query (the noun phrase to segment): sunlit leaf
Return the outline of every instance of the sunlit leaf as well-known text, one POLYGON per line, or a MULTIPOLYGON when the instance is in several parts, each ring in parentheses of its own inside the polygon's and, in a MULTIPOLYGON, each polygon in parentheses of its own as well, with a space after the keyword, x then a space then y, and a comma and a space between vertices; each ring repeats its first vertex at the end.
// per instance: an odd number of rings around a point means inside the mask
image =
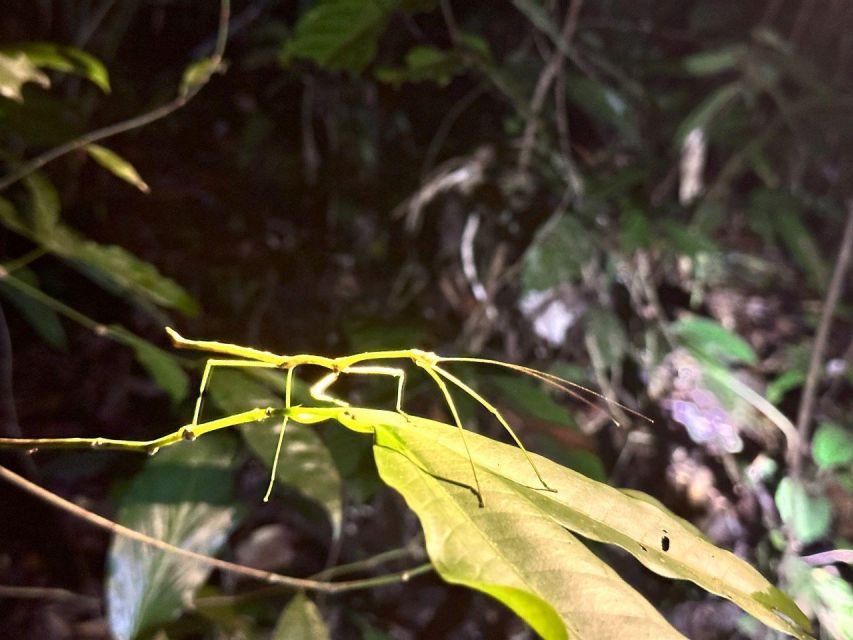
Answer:
POLYGON ((86 52, 77 48, 48 42, 28 42, 0 48, 0 52, 8 55, 17 52, 24 53, 35 66, 78 75, 88 79, 106 93, 110 93, 110 86, 108 73, 105 67, 97 58, 86 52))
POLYGON ((780 482, 775 495, 775 501, 781 517, 783 521, 802 544, 806 545, 821 539, 827 534, 830 525, 832 509, 831 504, 825 497, 811 495, 800 480, 785 476, 780 482))
POLYGON ((277 622, 271 640, 329 640, 331 636, 327 627, 323 620, 318 607, 301 592, 294 596, 283 611, 277 622))
POLYGON ((98 163, 116 176, 134 186, 144 193, 150 193, 149 187, 130 163, 120 156, 111 150, 96 144, 88 144, 86 149, 90 156, 98 163))
POLYGON ((810 623, 793 602, 746 562, 706 541, 691 524, 671 514, 649 495, 618 490, 592 480, 541 457, 531 456, 554 492, 544 492, 520 450, 469 432, 465 437, 478 470, 485 507, 481 508, 472 492, 473 479, 466 449, 456 428, 416 417, 404 418, 395 413, 355 408, 304 410, 314 420, 326 415, 359 432, 376 432, 375 454, 382 478, 401 492, 422 520, 431 559, 445 579, 478 588, 505 602, 546 637, 565 637, 570 634, 593 637, 641 637, 644 630, 667 636, 675 633, 645 601, 623 584, 601 561, 560 527, 565 527, 588 538, 620 546, 660 575, 690 580, 705 589, 729 599, 771 627, 804 640, 810 623))
POLYGON ((164 276, 151 264, 141 260, 123 248, 113 245, 103 245, 90 240, 59 220, 59 200, 55 188, 42 174, 36 172, 26 177, 24 181, 29 193, 27 216, 22 215, 8 200, 0 198, 0 223, 38 243, 45 249, 61 257, 68 259, 87 275, 117 289, 121 292, 132 294, 158 305, 179 310, 188 315, 195 315, 198 311, 198 304, 192 296, 173 280, 164 276))
POLYGON ((44 88, 49 88, 50 84, 49 78, 33 63, 24 52, 13 52, 11 53, 0 53, 0 96, 17 101, 23 101, 22 86, 28 82, 33 82, 44 88))
MULTIPOLYGON (((121 524, 174 545, 203 554, 216 555, 237 523, 237 509, 232 502, 236 468, 236 449, 232 438, 224 437, 206 437, 192 443, 183 443, 165 450, 149 460, 144 470, 136 476, 122 502, 117 519, 121 524)), ((118 536, 113 539, 108 557, 107 596, 108 620, 112 634, 120 640, 130 640, 142 631, 175 619, 187 605, 196 589, 207 579, 212 569, 195 561, 118 536)))

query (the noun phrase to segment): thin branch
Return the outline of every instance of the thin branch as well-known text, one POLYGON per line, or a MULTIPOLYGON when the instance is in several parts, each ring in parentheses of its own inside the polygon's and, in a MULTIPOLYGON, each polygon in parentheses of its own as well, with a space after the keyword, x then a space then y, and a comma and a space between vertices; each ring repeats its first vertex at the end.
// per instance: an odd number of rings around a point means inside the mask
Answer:
POLYGON ((801 557, 801 560, 812 565, 819 566, 841 562, 853 565, 853 549, 837 549, 824 552, 821 552, 806 556, 801 557))
POLYGON ((218 559, 175 546, 124 526, 79 506, 58 496, 0 465, 0 477, 48 503, 113 534, 122 536, 141 543, 200 563, 219 570, 237 574, 267 583, 286 586, 291 588, 333 593, 369 588, 408 581, 412 578, 432 570, 432 566, 426 563, 405 571, 361 580, 331 582, 287 576, 267 571, 260 570, 218 559))
POLYGON ((216 47, 211 57, 210 73, 200 82, 191 86, 186 92, 181 92, 171 101, 151 111, 82 135, 48 151, 25 163, 15 170, 0 179, 0 192, 18 181, 56 159, 92 143, 135 129, 142 127, 167 116, 181 108, 194 98, 207 83, 212 75, 221 65, 227 40, 230 11, 230 0, 221 0, 216 47))
MULTIPOLYGON (((811 354, 808 371, 798 414, 797 425, 801 443, 808 442, 809 432, 814 410, 816 394, 825 355, 833 317, 845 284, 847 272, 853 257, 853 198, 848 203, 848 215, 841 245, 825 300, 823 305, 813 348, 811 354)), ((800 474, 802 455, 798 455, 792 473, 795 477, 800 474)))
MULTIPOLYGON (((562 71, 565 60, 564 49, 558 46, 554 51, 544 70, 539 77, 529 107, 529 115, 522 138, 518 164, 519 171, 525 172, 528 168, 537 131, 539 127, 539 116, 544 106, 547 95, 554 81, 562 71)), ((568 8, 560 34, 560 40, 567 49, 576 30, 579 14, 584 0, 573 0, 568 8)))

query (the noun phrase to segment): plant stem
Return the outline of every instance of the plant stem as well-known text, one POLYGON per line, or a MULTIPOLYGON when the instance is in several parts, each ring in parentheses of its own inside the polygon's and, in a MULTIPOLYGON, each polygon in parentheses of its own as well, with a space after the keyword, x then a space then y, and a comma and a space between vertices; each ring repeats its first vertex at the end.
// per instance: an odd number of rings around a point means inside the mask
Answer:
MULTIPOLYGON (((186 93, 179 93, 173 100, 150 111, 120 122, 89 132, 47 151, 25 163, 15 170, 0 179, 0 192, 47 164, 60 157, 87 145, 149 124, 167 116, 184 106, 197 95, 209 80, 209 75, 204 81, 191 87, 186 93)), ((227 40, 230 11, 230 0, 221 0, 216 46, 211 58, 213 69, 218 69, 222 61, 227 40)))

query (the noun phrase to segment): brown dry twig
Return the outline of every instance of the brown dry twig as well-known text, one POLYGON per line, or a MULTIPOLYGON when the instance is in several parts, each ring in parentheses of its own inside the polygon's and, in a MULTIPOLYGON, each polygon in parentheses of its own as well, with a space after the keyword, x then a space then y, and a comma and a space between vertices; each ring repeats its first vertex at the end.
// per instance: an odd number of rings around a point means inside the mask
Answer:
MULTIPOLYGON (((833 317, 846 281, 846 275, 853 257, 853 198, 847 203, 848 211, 847 219, 840 248, 822 310, 810 359, 808 371, 797 418, 797 428, 803 447, 808 441, 809 431, 814 411, 816 394, 826 350, 833 317)), ((795 457, 791 474, 796 477, 800 474, 803 451, 795 457)))
POLYGON ((214 568, 268 583, 301 589, 330 593, 335 593, 404 582, 416 576, 430 571, 432 567, 428 562, 408 570, 367 579, 333 582, 287 576, 268 571, 260 570, 211 557, 175 546, 119 524, 60 497, 0 465, 0 478, 18 487, 40 499, 114 535, 119 535, 214 568))

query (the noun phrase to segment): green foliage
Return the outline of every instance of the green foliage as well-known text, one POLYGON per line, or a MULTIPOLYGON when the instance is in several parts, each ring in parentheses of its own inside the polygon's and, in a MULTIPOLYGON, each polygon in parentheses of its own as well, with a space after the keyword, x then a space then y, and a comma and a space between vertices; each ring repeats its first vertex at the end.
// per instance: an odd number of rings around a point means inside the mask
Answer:
MULTIPOLYGON (((287 428, 281 452, 281 459, 276 471, 276 482, 292 486, 322 506, 329 515, 335 539, 340 535, 342 519, 342 488, 341 477, 328 449, 316 433, 309 427, 292 423, 287 428)), ((225 370, 216 372, 211 384, 210 395, 215 404, 226 413, 235 413, 250 407, 283 407, 284 375, 280 374, 274 376, 273 384, 279 388, 274 392, 266 382, 238 372, 225 370)), ((242 434, 252 452, 267 466, 271 468, 276 449, 281 422, 280 418, 273 418, 255 425, 247 425, 241 429, 242 434)))
POLYGON ((480 589, 505 603, 548 639, 591 634, 602 637, 651 632, 680 637, 655 611, 597 557, 562 527, 591 539, 620 546, 652 570, 666 577, 687 579, 712 592, 729 599, 770 626, 800 638, 807 638, 808 621, 796 605, 745 562, 707 542, 692 525, 666 511, 652 498, 636 492, 622 492, 589 479, 538 456, 533 459, 555 492, 543 491, 519 449, 468 433, 468 447, 477 467, 486 507, 480 508, 471 488, 471 474, 465 449, 457 428, 418 418, 405 419, 394 413, 360 409, 332 409, 322 412, 357 430, 375 429, 377 466, 384 481, 402 493, 424 526, 430 558, 444 579, 480 589))
POLYGON ((825 422, 819 425, 812 441, 812 456, 818 467, 825 470, 843 466, 853 464, 853 435, 850 431, 837 424, 825 422))
POLYGON ((376 54, 379 38, 384 31, 392 15, 397 3, 392 0, 325 0, 304 14, 296 25, 293 39, 287 42, 282 53, 282 59, 286 61, 293 57, 310 59, 330 70, 348 71, 358 73, 371 63, 376 54))
POLYGON ((98 163, 116 176, 132 185, 144 193, 150 193, 150 188, 144 181, 133 166, 127 161, 111 150, 96 144, 88 144, 86 149, 90 156, 98 163))
MULTIPOLYGON (((150 459, 141 473, 136 476, 122 501, 117 519, 123 525, 183 548, 203 554, 215 555, 238 522, 238 509, 233 503, 236 453, 233 439, 226 437, 209 437, 192 444, 179 445, 150 459)), ((205 582, 211 569, 195 561, 117 535, 113 540, 108 558, 107 597, 110 630, 118 640, 131 640, 145 630, 172 620, 178 616, 197 588, 205 582)))
POLYGON ((21 91, 24 84, 31 82, 35 83, 44 88, 48 88, 50 84, 49 78, 42 72, 38 68, 25 53, 19 52, 12 54, 0 52, 0 96, 21 102, 23 98, 21 91))
POLYGON ((277 623, 272 636, 273 640, 329 640, 331 637, 317 606, 302 593, 297 593, 291 600, 283 611, 277 623))
POLYGON ((775 496, 775 501, 781 517, 786 526, 790 528, 794 536, 805 546, 826 536, 829 529, 831 517, 831 503, 824 497, 812 495, 800 480, 785 476, 779 484, 775 496))
POLYGON ((405 56, 405 67, 400 68, 390 67, 381 67, 376 70, 376 76, 380 81, 397 86, 407 82, 422 82, 429 81, 441 87, 448 85, 455 75, 462 72, 465 67, 464 59, 459 53, 451 50, 443 50, 428 46, 418 46, 409 50, 405 56))
MULTIPOLYGON (((70 74, 78 75, 87 79, 97 86, 105 93, 110 93, 110 85, 108 72, 103 63, 90 54, 78 48, 47 42, 30 42, 0 47, 0 56, 15 56, 18 61, 23 57, 28 60, 31 67, 53 70, 70 74)), ((46 88, 50 85, 45 76, 42 80, 31 79, 46 88)), ((5 95, 4 91, 0 90, 0 95, 5 95)), ((15 99, 20 99, 19 93, 15 99)))
POLYGON ((25 202, 25 213, 21 213, 7 200, 0 198, 0 223, 14 231, 29 238, 46 250, 68 260, 92 278, 127 294, 135 295, 146 301, 169 308, 175 308, 189 315, 194 315, 198 310, 198 304, 185 290, 172 280, 160 274, 154 266, 136 257, 124 249, 114 245, 103 245, 88 239, 61 221, 59 197, 53 185, 41 174, 35 173, 24 178, 28 197, 25 202))
POLYGON ((749 364, 756 364, 757 356, 748 343, 738 336, 729 331, 713 320, 699 317, 692 317, 673 323, 672 330, 682 344, 689 349, 696 355, 707 359, 712 362, 725 362, 749 364))

